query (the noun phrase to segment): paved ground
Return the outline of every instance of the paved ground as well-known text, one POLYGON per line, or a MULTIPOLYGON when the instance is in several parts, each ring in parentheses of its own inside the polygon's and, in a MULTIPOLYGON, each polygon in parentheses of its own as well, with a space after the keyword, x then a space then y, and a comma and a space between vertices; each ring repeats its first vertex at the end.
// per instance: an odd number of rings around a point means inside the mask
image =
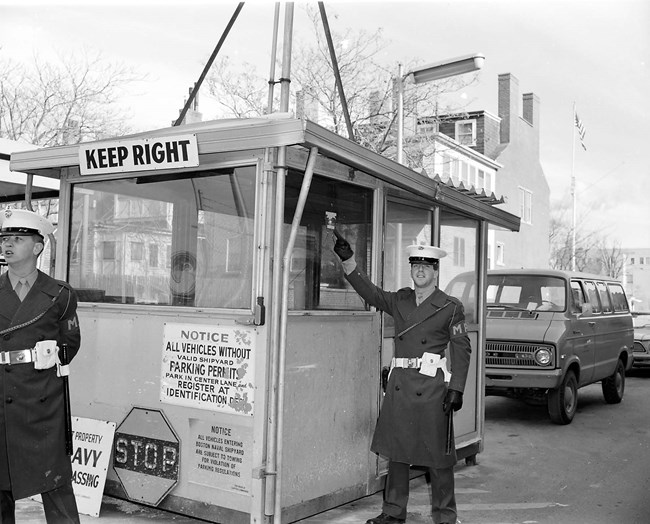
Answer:
MULTIPOLYGON (((627 381, 625 400, 617 406, 604 403, 599 383, 580 390, 578 411, 572 424, 560 427, 549 422, 545 407, 532 407, 509 399, 489 397, 486 401, 485 451, 478 455, 478 466, 468 466, 460 461, 456 468, 456 488, 460 524, 647 524, 650 519, 650 375, 650 370, 632 371, 627 381)), ((117 524, 151 522, 197 523, 202 521, 161 511, 104 496, 100 519, 82 516, 82 523, 117 524)), ((300 524, 361 524, 381 511, 381 494, 376 494, 303 520, 300 524)), ((429 514, 429 488, 424 477, 412 480, 412 490, 407 524, 432 524, 429 514)), ((30 500, 18 501, 17 524, 40 524, 44 521, 41 505, 30 500)))

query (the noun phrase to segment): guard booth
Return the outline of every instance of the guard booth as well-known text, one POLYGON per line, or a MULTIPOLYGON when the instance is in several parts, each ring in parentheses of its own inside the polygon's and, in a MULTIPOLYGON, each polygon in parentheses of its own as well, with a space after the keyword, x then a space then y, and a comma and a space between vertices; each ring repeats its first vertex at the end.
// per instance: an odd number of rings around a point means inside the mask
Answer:
MULTIPOLYGON (((368 451, 382 399, 380 370, 392 357, 394 331, 390 318, 367 306, 347 283, 333 249, 333 224, 350 241, 358 262, 378 284, 394 290, 411 283, 405 247, 413 243, 438 243, 451 254, 440 264, 441 289, 459 272, 475 271, 478 291, 484 288, 488 223, 517 231, 520 219, 495 207, 491 198, 456 189, 372 152, 309 121, 279 116, 266 119, 213 121, 153 131, 119 139, 17 153, 11 156, 11 169, 61 180, 56 277, 68 280, 78 292, 83 345, 71 368, 72 415, 116 422, 117 427, 105 493, 214 522, 229 523, 292 522, 381 490, 387 461, 368 451)), ((463 409, 455 415, 456 447, 460 457, 470 461, 482 450, 484 297, 480 294, 465 302, 473 353, 463 409)))

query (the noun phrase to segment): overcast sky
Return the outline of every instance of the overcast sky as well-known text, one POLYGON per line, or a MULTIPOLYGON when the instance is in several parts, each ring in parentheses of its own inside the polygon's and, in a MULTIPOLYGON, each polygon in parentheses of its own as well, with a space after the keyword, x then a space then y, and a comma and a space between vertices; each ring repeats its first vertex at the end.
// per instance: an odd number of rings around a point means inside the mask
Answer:
MULTIPOLYGON (((435 62, 479 51, 487 57, 477 85, 463 94, 471 103, 468 110, 486 110, 497 115, 497 75, 509 72, 519 79, 520 93, 534 92, 541 100, 541 162, 550 186, 552 202, 570 202, 569 191, 572 171, 577 179, 579 220, 627 248, 650 247, 650 105, 645 97, 650 95, 650 0, 432 0, 420 2, 325 2, 331 31, 357 28, 372 32, 381 27, 387 44, 384 57, 386 64, 435 62), (573 103, 585 127, 587 152, 577 146, 573 162, 573 103)), ((45 2, 0 0, 0 45, 3 55, 27 61, 35 53, 42 57, 82 49, 101 51, 105 58, 124 63, 147 75, 147 80, 134 85, 132 95, 124 99, 134 117, 130 125, 139 131, 169 126, 183 104, 189 87, 195 83, 238 3, 220 1, 152 1, 136 0, 45 2)), ((247 1, 220 54, 258 65, 260 77, 268 77, 274 1, 247 1)), ((312 35, 301 2, 296 3, 294 26, 297 40, 308 41, 312 35)), ((204 120, 215 116, 204 111, 204 120)))

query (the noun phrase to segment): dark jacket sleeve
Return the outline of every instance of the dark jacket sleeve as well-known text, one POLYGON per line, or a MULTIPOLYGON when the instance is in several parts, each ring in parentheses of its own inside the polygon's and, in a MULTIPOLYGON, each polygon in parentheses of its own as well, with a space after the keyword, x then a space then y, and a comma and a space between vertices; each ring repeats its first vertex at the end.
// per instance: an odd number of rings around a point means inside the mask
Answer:
POLYGON ((70 362, 77 353, 80 347, 81 337, 79 322, 77 315, 77 296, 75 291, 67 283, 58 281, 64 287, 58 299, 60 313, 58 321, 59 330, 59 336, 57 343, 60 348, 63 343, 68 344, 68 358, 70 362))
POLYGON ((460 301, 452 298, 454 307, 449 324, 449 354, 451 361, 451 370, 452 376, 450 381, 449 388, 463 393, 469 369, 470 362, 471 346, 467 330, 463 305, 460 301))
POLYGON ((396 297, 396 292, 388 292, 373 284, 370 280, 368 276, 357 267, 349 274, 345 275, 345 277, 359 295, 369 304, 374 307, 391 315, 393 315, 394 306, 396 297))

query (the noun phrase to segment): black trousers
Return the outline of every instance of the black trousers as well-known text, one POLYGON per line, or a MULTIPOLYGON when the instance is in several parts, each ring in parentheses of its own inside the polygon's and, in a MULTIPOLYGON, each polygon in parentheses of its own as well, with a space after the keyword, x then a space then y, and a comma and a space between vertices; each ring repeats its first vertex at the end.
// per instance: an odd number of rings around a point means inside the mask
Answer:
MULTIPOLYGON (((441 469, 429 468, 431 483, 432 516, 435 524, 446 523, 456 524, 457 518, 457 512, 454 488, 454 476, 453 467, 441 469)), ((405 463, 389 461, 388 473, 384 493, 383 512, 399 519, 406 519, 409 494, 409 481, 410 465, 405 463)))
MULTIPOLYGON (((41 494, 46 522, 49 524, 80 524, 80 520, 77 508, 76 501, 71 483, 58 488, 41 494)), ((0 491, 0 524, 15 524, 15 499, 10 491, 0 491)))

